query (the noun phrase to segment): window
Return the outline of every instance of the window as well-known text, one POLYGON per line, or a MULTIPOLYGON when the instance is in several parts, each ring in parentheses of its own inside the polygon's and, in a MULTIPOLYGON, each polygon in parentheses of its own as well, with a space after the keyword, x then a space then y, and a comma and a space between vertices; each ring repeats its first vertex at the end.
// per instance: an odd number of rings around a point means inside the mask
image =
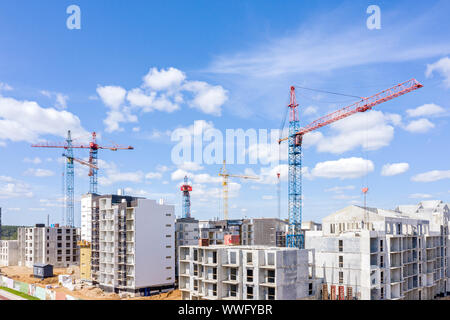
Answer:
POLYGON ((70 263, 70 256, 66 256, 66 261, 69 261, 70 263))
POLYGON ((253 269, 247 269, 247 282, 253 282, 253 269))
POLYGON ((61 229, 57 229, 57 233, 60 234, 62 233, 62 230, 61 229))
POLYGON ((166 227, 171 227, 171 224, 166 224, 166 227))
POLYGON ((230 279, 228 280, 235 281, 237 280, 237 269, 235 268, 231 268, 230 271, 230 279))
POLYGON ((170 267, 171 266, 165 268, 168 270, 173 269, 170 267))
POLYGON ((343 284, 344 278, 343 272, 339 272, 339 284, 343 284))
POLYGON ((213 284, 213 296, 216 296, 217 294, 217 285, 215 284, 213 284))
POLYGON ((230 264, 236 264, 236 252, 232 251, 230 253, 230 264))
POLYGON ((270 300, 275 300, 275 288, 270 287, 268 288, 268 292, 267 299, 270 300))
POLYGON ((165 215, 167 216, 171 216, 171 214, 169 213, 167 214, 165 215))
POLYGON ((384 250, 384 245, 383 240, 380 240, 380 251, 383 252, 384 250))
POLYGON ((313 284, 311 283, 309 283, 308 293, 310 296, 313 295, 313 284))
POLYGON ((380 267, 383 268, 384 266, 384 257, 382 254, 380 257, 380 267))
POLYGON ((339 256, 339 268, 343 268, 343 256, 339 256))
POLYGON ((247 288, 247 299, 248 299, 252 300, 253 298, 253 287, 249 286, 247 288))
POLYGON ((66 234, 69 234, 70 233, 70 229, 66 229, 66 234))
POLYGON ((236 297, 237 293, 237 286, 235 285, 230 285, 230 296, 232 297, 236 297))
POLYGON ((58 262, 61 262, 62 261, 62 257, 60 256, 58 256, 57 259, 58 262))
POLYGON ((267 282, 270 283, 275 283, 275 270, 267 270, 267 282))
POLYGON ((247 264, 252 264, 252 254, 251 252, 247 252, 246 257, 247 255, 247 264))
POLYGON ((171 237, 170 233, 169 235, 166 235, 166 238, 170 238, 171 237))
POLYGON ((380 283, 383 284, 384 282, 384 273, 382 270, 380 273, 380 283))
POLYGON ((339 248, 338 246, 339 249, 339 252, 343 252, 343 240, 339 240, 338 244, 339 248))

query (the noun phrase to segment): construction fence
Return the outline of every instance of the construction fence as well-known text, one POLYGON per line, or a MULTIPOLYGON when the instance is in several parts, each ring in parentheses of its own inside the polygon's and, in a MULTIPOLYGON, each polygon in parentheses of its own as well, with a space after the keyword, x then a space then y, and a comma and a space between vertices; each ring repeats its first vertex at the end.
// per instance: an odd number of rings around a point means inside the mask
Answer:
POLYGON ((41 300, 83 300, 76 297, 71 296, 62 292, 57 292, 50 289, 43 288, 35 285, 36 284, 30 284, 11 279, 4 276, 0 276, 0 286, 6 287, 29 295, 37 298, 41 300))

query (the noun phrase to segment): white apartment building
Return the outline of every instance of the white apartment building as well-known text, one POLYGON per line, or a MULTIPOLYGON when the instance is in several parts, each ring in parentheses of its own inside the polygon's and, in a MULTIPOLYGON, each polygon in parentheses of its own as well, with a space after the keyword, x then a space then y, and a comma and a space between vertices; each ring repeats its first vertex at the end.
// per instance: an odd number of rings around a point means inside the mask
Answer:
POLYGON ((93 194, 90 193, 82 195, 81 200, 81 241, 84 241, 91 242, 92 238, 92 209, 93 197, 99 196, 97 194, 93 194))
POLYGON ((315 249, 315 269, 317 278, 322 278, 324 283, 322 295, 323 299, 350 299, 373 300, 388 299, 401 300, 431 299, 446 292, 448 284, 448 223, 439 232, 433 230, 427 217, 419 214, 412 215, 403 212, 355 206, 349 206, 323 219, 323 231, 306 231, 305 240, 305 248, 315 249))
POLYGON ((77 243, 78 239, 77 234, 77 229, 70 227, 60 227, 57 225, 54 227, 47 227, 42 224, 38 224, 34 227, 18 227, 18 249, 19 253, 18 260, 18 265, 30 267, 37 263, 50 264, 56 267, 66 267, 79 264, 79 252, 77 243))
POLYGON ((174 241, 174 206, 158 203, 154 200, 116 195, 106 195, 93 198, 92 233, 92 242, 91 275, 94 284, 98 284, 104 291, 125 292, 137 295, 149 295, 152 290, 160 290, 173 287, 175 281, 174 266, 175 262, 174 241))
POLYGON ((0 240, 0 267, 3 266, 14 266, 18 265, 18 255, 19 257, 18 248, 18 240, 0 240))
POLYGON ((273 300, 280 299, 291 300, 315 297, 317 283, 314 277, 314 272, 308 263, 312 252, 305 250, 260 246, 234 246, 217 245, 213 246, 181 246, 179 253, 179 286, 183 300, 273 300))

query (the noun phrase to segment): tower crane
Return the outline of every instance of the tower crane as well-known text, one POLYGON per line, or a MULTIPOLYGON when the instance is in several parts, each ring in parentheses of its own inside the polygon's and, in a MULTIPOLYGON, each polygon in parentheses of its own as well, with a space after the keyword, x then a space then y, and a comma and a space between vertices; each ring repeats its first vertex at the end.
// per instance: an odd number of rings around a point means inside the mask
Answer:
POLYGON ((372 109, 375 106, 393 99, 415 90, 424 87, 415 79, 411 79, 406 81, 367 98, 363 98, 359 101, 320 118, 301 128, 297 108, 298 106, 295 95, 295 87, 291 85, 290 92, 290 102, 288 106, 290 111, 289 136, 281 139, 279 139, 279 143, 288 140, 288 151, 289 155, 288 160, 289 169, 288 186, 288 209, 289 229, 286 240, 286 245, 289 247, 304 248, 304 238, 301 230, 302 216, 302 140, 304 135, 308 133, 330 124, 359 112, 365 112, 372 109))
POLYGON ((68 226, 73 226, 74 222, 74 163, 72 162, 79 160, 86 163, 89 163, 89 167, 90 187, 89 192, 94 194, 98 192, 97 182, 98 162, 98 149, 106 149, 114 151, 121 150, 133 150, 134 148, 130 146, 126 147, 117 145, 107 146, 101 146, 96 143, 96 132, 92 132, 92 140, 88 145, 82 144, 73 144, 70 130, 68 130, 67 138, 64 143, 52 143, 34 144, 30 147, 51 148, 62 148, 66 150, 65 156, 68 160, 66 163, 66 177, 65 181, 66 203, 66 222, 68 226), (90 149, 89 162, 74 158, 73 149, 90 149))
POLYGON ((235 178, 248 179, 252 179, 256 180, 260 178, 259 177, 244 175, 237 175, 229 174, 226 169, 226 163, 224 159, 223 164, 223 165, 219 173, 219 174, 223 179, 222 184, 223 190, 224 220, 228 220, 228 179, 231 177, 235 178))
POLYGON ((185 176, 184 181, 184 185, 181 186, 180 189, 182 192, 182 198, 183 196, 182 203, 182 218, 190 218, 191 216, 191 210, 190 193, 192 190, 192 186, 188 184, 188 178, 189 177, 185 176))

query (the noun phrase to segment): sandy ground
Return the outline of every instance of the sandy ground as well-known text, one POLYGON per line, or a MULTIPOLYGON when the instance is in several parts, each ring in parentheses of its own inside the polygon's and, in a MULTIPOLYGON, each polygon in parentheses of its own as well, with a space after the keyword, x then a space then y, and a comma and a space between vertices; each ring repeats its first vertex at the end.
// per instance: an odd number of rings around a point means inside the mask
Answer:
POLYGON ((16 266, 12 266, 8 267, 1 267, 0 269, 2 274, 12 279, 36 285, 45 288, 46 285, 51 285, 53 290, 59 292, 63 292, 69 295, 86 300, 181 300, 181 292, 178 290, 174 290, 169 292, 147 297, 125 298, 121 299, 118 294, 104 292, 100 289, 92 286, 82 285, 80 289, 72 291, 64 287, 58 286, 58 275, 70 275, 78 282, 80 278, 80 274, 79 267, 61 268, 54 268, 54 277, 43 279, 43 280, 33 277, 33 272, 32 268, 16 266))

